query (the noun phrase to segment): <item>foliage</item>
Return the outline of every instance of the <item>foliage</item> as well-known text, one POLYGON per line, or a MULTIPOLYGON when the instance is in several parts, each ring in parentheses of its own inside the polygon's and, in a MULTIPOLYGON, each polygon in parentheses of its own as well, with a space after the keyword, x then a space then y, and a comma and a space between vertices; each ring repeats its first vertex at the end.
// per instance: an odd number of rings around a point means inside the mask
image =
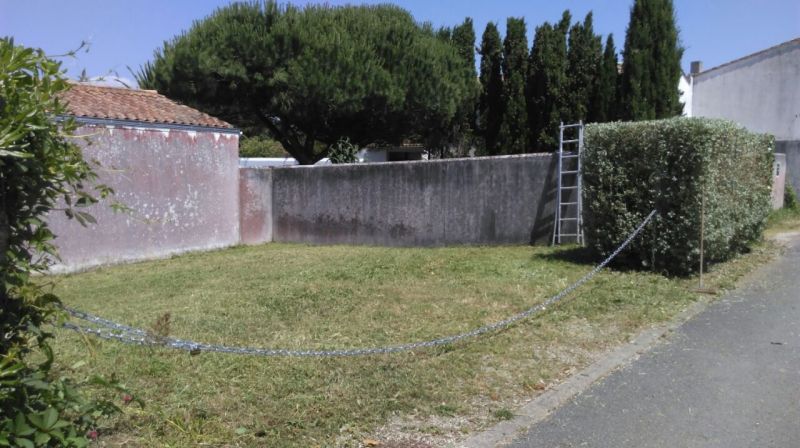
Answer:
POLYGON ((525 81, 527 70, 527 64, 528 52, 525 22, 523 18, 507 18, 506 35, 503 46, 503 53, 502 70, 504 82, 503 97, 503 116, 498 137, 498 145, 501 153, 512 154, 527 153, 527 110, 525 94, 525 81))
POLYGON ((502 92, 503 88, 502 69, 502 44, 499 32, 495 23, 489 22, 484 30, 480 50, 481 59, 480 72, 481 91, 478 116, 480 134, 483 139, 484 149, 481 154, 488 155, 495 155, 499 153, 497 141, 503 114, 503 103, 502 92))
POLYGON ((266 136, 255 136, 253 137, 243 137, 240 142, 239 149, 239 157, 288 157, 289 155, 278 141, 275 140, 266 136))
POLYGON ((455 47, 457 52, 464 64, 464 69, 473 80, 478 76, 475 70, 475 44, 476 38, 472 19, 467 16, 463 23, 453 28, 452 37, 451 39, 455 47))
POLYGON ((437 31, 437 36, 441 39, 454 47, 461 61, 464 74, 471 81, 467 83, 467 89, 453 119, 449 125, 434 133, 432 141, 428 141, 428 148, 442 157, 461 157, 468 156, 474 144, 477 115, 477 105, 480 93, 480 86, 475 69, 475 35, 472 18, 466 18, 463 23, 451 29, 444 27, 437 31))
POLYGON ((787 180, 784 189, 784 197, 783 208, 790 210, 796 211, 800 211, 800 202, 792 184, 787 180))
POLYGON ((594 98, 591 104, 590 116, 589 120, 593 122, 602 122, 613 121, 618 118, 617 104, 618 100, 619 76, 616 49, 614 44, 613 35, 609 34, 606 41, 605 47, 601 61, 599 65, 594 98))
POLYGON ((563 118, 564 110, 566 106, 566 90, 567 32, 571 19, 570 11, 564 11, 561 22, 554 26, 546 22, 537 28, 530 57, 526 91, 526 96, 528 100, 528 130, 530 144, 538 151, 556 150, 558 142, 558 127, 563 118))
POLYGON ((445 142, 454 145, 450 155, 461 156, 466 156, 474 143, 475 133, 477 125, 477 108, 480 95, 480 86, 475 67, 475 44, 476 38, 472 19, 468 17, 463 23, 453 28, 451 41, 463 62, 463 70, 470 81, 467 85, 468 90, 454 120, 451 135, 444 139, 445 142))
MULTIPOLYGON (((51 258, 58 256, 52 243, 53 235, 44 219, 61 201, 66 214, 82 223, 94 222, 93 217, 80 209, 112 194, 110 188, 100 185, 89 188, 96 178, 91 166, 84 161, 80 149, 67 140, 77 126, 69 118, 58 123, 52 118, 64 116, 65 110, 57 95, 69 88, 58 62, 46 57, 42 51, 15 45, 12 39, 0 38, 0 198, 0 359, 0 446, 86 446, 86 432, 95 426, 98 418, 116 412, 117 408, 110 401, 87 401, 77 392, 82 386, 105 383, 99 378, 79 383, 52 373, 53 355, 48 327, 59 319, 58 298, 31 282, 31 273, 44 270, 51 258)), ((117 387, 116 382, 108 382, 107 386, 117 387)))
POLYGON ((705 216, 704 258, 710 262, 725 260, 747 249, 748 245, 759 239, 771 208, 770 200, 774 141, 769 136, 751 133, 729 121, 700 118, 674 118, 666 120, 590 125, 586 129, 583 169, 585 234, 588 245, 599 254, 608 254, 653 208, 659 212, 659 218, 642 237, 634 241, 628 253, 628 262, 673 274, 688 274, 699 267, 701 218, 705 216))
POLYGON ((596 121, 596 117, 589 114, 593 111, 591 102, 596 96, 595 90, 597 86, 598 70, 602 54, 602 45, 600 37, 594 34, 592 11, 586 15, 583 23, 578 22, 573 25, 569 33, 567 60, 567 88, 565 96, 566 105, 562 119, 566 122, 573 123, 583 120, 596 121))
POLYGON ((358 161, 356 154, 359 149, 356 145, 352 144, 347 137, 340 139, 340 140, 330 147, 328 155, 329 160, 334 164, 349 163, 355 163, 358 161))
POLYGON ((311 164, 324 157, 330 146, 346 135, 357 145, 364 146, 375 141, 396 143, 410 138, 436 147, 445 145, 460 107, 474 89, 475 79, 471 78, 456 50, 447 40, 438 38, 430 26, 418 25, 407 11, 391 5, 333 7, 326 5, 313 5, 300 9, 290 5, 279 7, 273 0, 262 3, 236 3, 219 9, 210 16, 194 23, 190 30, 165 43, 152 62, 143 66, 137 78, 140 84, 235 124, 251 134, 268 133, 302 164, 311 164))
POLYGON ((682 113, 682 106, 679 100, 678 82, 682 73, 680 65, 683 49, 680 44, 672 0, 635 0, 630 15, 623 55, 620 107, 624 119, 633 120, 646 120, 671 117, 682 113))

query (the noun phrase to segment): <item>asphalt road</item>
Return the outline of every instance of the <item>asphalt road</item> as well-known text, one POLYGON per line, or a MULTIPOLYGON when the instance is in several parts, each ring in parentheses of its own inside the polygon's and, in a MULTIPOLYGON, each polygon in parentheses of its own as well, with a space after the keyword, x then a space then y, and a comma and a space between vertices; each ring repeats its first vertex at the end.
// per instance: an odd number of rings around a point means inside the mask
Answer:
POLYGON ((787 254, 750 277, 741 288, 731 293, 676 330, 666 341, 627 366, 598 382, 509 445, 516 448, 627 447, 715 447, 726 448, 749 447, 800 447, 800 242, 796 238, 787 254))

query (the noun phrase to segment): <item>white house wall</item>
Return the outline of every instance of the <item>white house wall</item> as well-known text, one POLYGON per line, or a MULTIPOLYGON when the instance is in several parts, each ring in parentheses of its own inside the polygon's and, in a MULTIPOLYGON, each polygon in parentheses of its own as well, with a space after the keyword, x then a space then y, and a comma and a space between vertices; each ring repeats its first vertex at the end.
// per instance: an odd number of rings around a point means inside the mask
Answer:
POLYGON ((738 122, 753 131, 773 134, 777 140, 800 140, 800 38, 756 54, 695 75, 692 92, 692 112, 694 116, 703 116, 729 119, 738 122))

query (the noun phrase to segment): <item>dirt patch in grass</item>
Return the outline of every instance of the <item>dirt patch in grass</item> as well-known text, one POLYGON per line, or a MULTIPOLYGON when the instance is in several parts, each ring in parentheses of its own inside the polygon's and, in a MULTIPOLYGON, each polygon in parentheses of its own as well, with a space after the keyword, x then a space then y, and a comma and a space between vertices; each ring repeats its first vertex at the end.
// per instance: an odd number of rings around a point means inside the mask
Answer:
MULTIPOLYGON (((124 414, 101 430, 101 446, 363 446, 368 438, 388 447, 441 446, 510 416, 523 403, 649 326, 673 317, 699 296, 689 291, 694 279, 668 279, 652 273, 605 271, 562 304, 507 330, 464 343, 403 354, 353 358, 317 359, 264 358, 208 353, 195 356, 160 348, 144 348, 84 339, 71 332, 59 331, 55 348, 64 367, 86 359, 88 363, 74 368, 74 375, 114 374, 148 404, 143 410, 126 405, 124 414)), ((400 343, 452 334, 505 318, 551 296, 592 268, 575 248, 512 247, 415 249, 267 244, 102 269, 77 275, 47 278, 66 304, 135 326, 150 328, 164 313, 170 313, 170 335, 204 342, 288 348, 357 347, 400 343)), ((747 255, 712 269, 705 282, 717 288, 731 287, 737 278, 768 258, 773 248, 766 242, 747 255)))

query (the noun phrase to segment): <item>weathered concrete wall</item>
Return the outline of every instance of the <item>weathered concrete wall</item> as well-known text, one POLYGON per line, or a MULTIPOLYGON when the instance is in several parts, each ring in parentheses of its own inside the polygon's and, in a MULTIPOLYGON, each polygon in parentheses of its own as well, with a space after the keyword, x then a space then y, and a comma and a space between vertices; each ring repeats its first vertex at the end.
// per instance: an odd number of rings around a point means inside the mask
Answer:
POLYGON ((800 140, 800 39, 795 40, 699 74, 694 77, 692 96, 692 116, 700 116, 724 118, 738 122, 753 131, 773 134, 777 140, 800 140))
POLYGON ((786 177, 786 181, 790 183, 798 194, 800 194, 800 140, 793 141, 776 141, 776 153, 781 154, 785 154, 786 177))
POLYGON ((260 168, 240 168, 239 182, 240 214, 240 222, 241 242, 247 244, 257 244, 272 241, 272 169, 264 167, 260 168))
POLYGON ((327 244, 360 244, 394 246, 435 246, 465 244, 515 244, 537 242, 549 242, 552 234, 557 160, 550 154, 377 164, 362 164, 316 167, 272 168, 272 183, 273 240, 280 242, 301 242, 327 244))
POLYGON ((90 145, 83 143, 85 159, 100 161, 100 181, 116 190, 115 199, 133 210, 129 213, 114 213, 105 202, 87 209, 96 219, 98 223, 85 228, 73 220, 67 220, 63 213, 54 212, 49 219, 62 260, 53 271, 71 271, 98 265, 161 257, 188 251, 225 247, 239 243, 239 226, 238 135, 231 133, 201 132, 121 127, 83 126, 77 134, 89 135, 90 145))

